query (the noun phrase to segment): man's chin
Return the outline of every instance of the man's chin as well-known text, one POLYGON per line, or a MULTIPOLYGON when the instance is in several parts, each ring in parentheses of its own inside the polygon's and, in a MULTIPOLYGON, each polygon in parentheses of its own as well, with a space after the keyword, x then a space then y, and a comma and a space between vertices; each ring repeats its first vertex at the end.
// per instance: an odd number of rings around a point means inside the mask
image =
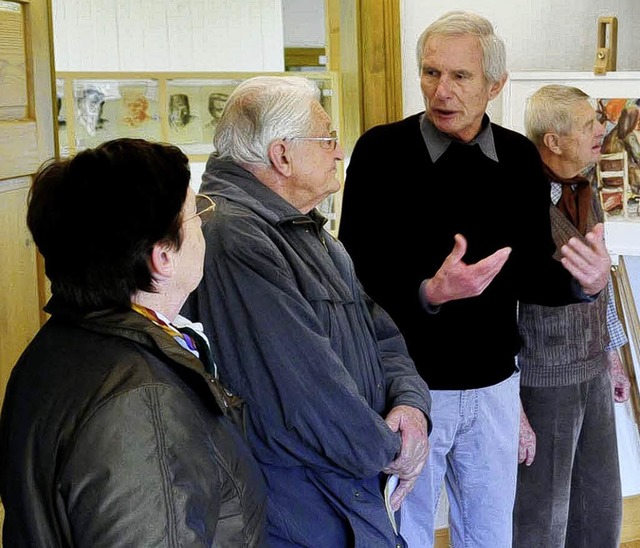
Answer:
POLYGON ((437 129, 443 133, 450 134, 454 134, 456 129, 455 125, 456 119, 454 115, 438 115, 431 118, 432 122, 437 129))

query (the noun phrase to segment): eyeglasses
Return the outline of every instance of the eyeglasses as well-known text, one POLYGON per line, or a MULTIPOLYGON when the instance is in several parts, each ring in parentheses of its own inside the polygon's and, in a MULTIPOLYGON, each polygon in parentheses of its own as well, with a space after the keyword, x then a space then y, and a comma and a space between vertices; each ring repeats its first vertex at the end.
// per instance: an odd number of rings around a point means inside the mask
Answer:
POLYGON ((216 204, 208 195, 202 194, 198 194, 196 197, 196 213, 182 220, 183 223, 195 218, 196 217, 200 217, 203 223, 210 219, 212 215, 216 208, 216 204))
POLYGON ((319 142, 322 147, 328 150, 332 151, 336 149, 338 140, 337 132, 338 131, 334 130, 330 132, 330 137, 291 137, 284 140, 300 140, 315 141, 319 142))

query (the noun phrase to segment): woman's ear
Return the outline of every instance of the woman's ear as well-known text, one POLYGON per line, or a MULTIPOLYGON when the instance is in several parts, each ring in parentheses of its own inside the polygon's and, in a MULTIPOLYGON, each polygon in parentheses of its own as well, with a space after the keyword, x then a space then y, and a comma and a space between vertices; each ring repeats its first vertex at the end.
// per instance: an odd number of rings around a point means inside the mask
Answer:
POLYGON ((174 256, 174 252, 173 248, 165 243, 157 242, 152 249, 150 259, 150 268, 153 279, 160 281, 167 280, 172 278, 175 272, 174 256))
POLYGON ((268 150, 269 158, 274 169, 284 176, 290 176, 292 172, 292 167, 291 158, 288 147, 285 141, 281 140, 276 140, 271 143, 268 150))

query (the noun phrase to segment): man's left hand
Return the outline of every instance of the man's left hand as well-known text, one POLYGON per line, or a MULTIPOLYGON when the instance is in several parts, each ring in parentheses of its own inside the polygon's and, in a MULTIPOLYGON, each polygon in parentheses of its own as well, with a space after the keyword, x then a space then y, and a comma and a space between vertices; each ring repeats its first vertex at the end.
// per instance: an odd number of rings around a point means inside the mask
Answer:
POLYGON ((586 243, 579 238, 573 237, 560 250, 562 254, 561 263, 573 276, 580 283, 586 295, 595 295, 604 289, 609 279, 611 263, 610 257, 604 242, 604 223, 598 223, 585 237, 586 243))
POLYGON ((402 441, 401 449, 398 457, 382 471, 388 474, 398 474, 399 482, 391 498, 391 506, 394 511, 398 510, 403 500, 412 489, 419 476, 426 461, 429 452, 428 429, 427 421, 422 411, 404 404, 393 408, 387 416, 385 421, 392 431, 401 433, 402 441))
POLYGON ((625 372, 617 350, 614 349, 607 352, 607 357, 609 365, 609 372, 611 379, 613 391, 614 401, 618 403, 626 402, 630 395, 630 382, 625 372))

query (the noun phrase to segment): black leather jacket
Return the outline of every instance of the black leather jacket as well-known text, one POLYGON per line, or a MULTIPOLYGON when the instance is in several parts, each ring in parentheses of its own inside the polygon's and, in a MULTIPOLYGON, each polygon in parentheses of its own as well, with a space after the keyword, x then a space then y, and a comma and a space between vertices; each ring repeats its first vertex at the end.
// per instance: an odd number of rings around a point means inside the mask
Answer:
POLYGON ((199 360, 146 318, 133 311, 105 311, 78 316, 50 305, 51 319, 45 324, 15 366, 8 385, 0 423, 0 495, 5 508, 3 540, 6 547, 111 547, 190 546, 243 547, 264 546, 265 487, 261 473, 238 433, 221 411, 210 389, 211 379, 199 360))

